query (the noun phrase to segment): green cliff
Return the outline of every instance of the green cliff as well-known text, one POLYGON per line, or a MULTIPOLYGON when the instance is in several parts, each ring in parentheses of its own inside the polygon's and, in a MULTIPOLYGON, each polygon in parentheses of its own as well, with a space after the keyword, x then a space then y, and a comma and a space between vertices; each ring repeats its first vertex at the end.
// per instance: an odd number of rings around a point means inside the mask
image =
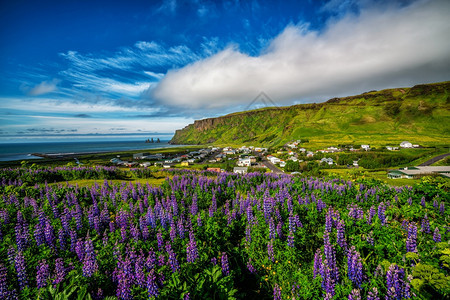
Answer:
POLYGON ((310 140, 310 145, 318 147, 335 144, 358 144, 367 143, 373 145, 381 145, 396 144, 404 140, 408 140, 414 144, 426 145, 450 145, 450 82, 418 85, 411 88, 402 88, 373 91, 350 97, 334 98, 322 103, 306 104, 295 105, 286 107, 273 107, 230 114, 221 117, 198 120, 182 129, 177 131, 170 142, 174 144, 255 145, 272 146, 281 145, 293 140, 304 139, 310 140))

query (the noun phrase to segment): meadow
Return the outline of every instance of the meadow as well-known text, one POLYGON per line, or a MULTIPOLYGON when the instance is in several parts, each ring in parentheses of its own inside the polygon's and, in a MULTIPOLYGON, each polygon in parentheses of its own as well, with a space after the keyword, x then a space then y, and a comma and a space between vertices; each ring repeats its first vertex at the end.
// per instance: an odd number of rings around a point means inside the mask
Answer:
POLYGON ((125 176, 125 171, 114 167, 50 167, 46 168, 0 168, 0 299, 308 299, 444 299, 450 296, 449 274, 450 270, 449 181, 438 178, 423 178, 412 186, 393 187, 374 179, 361 178, 350 180, 253 173, 242 175, 194 170, 178 170, 154 171, 147 169, 130 169, 125 176))

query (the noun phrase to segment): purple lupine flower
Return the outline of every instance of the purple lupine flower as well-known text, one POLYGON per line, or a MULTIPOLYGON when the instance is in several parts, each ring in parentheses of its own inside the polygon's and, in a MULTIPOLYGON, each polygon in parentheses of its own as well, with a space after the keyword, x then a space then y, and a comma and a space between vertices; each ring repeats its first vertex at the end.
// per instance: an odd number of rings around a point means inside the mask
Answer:
POLYGON ((249 273, 256 274, 256 270, 252 264, 252 260, 250 258, 249 261, 247 263, 247 269, 251 272, 249 273))
POLYGON ((386 223, 386 214, 385 216, 386 207, 384 203, 382 202, 381 202, 378 207, 378 216, 382 226, 384 226, 386 223))
POLYGON ((348 300, 361 300, 361 296, 360 291, 359 289, 353 289, 349 295, 348 298, 348 300))
POLYGON ((331 209, 329 210, 328 211, 326 215, 325 222, 325 231, 327 232, 331 232, 332 228, 333 222, 331 214, 331 209))
POLYGON ((290 230, 287 238, 287 243, 289 247, 294 247, 294 233, 291 231, 290 230))
POLYGON ((181 239, 184 239, 185 231, 184 223, 183 222, 181 218, 180 218, 177 223, 177 228, 178 234, 181 239))
POLYGON ((247 224, 246 229, 246 240, 249 244, 250 242, 251 244, 252 238, 251 234, 252 228, 250 224, 247 224))
POLYGON ((197 194, 194 194, 192 197, 192 202, 190 210, 191 214, 194 216, 196 215, 198 211, 197 198, 197 194))
POLYGON ((369 214, 367 220, 367 224, 370 224, 368 225, 372 224, 373 217, 375 216, 376 212, 374 205, 373 207, 372 205, 369 211, 369 214))
POLYGON ((18 280, 21 291, 24 287, 28 286, 28 283, 26 271, 26 265, 25 258, 23 255, 22 251, 18 251, 15 257, 15 267, 17 274, 18 280))
POLYGON ((437 199, 438 198, 434 198, 433 203, 433 207, 436 209, 438 209, 439 205, 437 199))
POLYGON ((324 239, 324 249, 325 259, 327 262, 327 264, 323 264, 330 268, 330 275, 333 282, 335 283, 340 280, 339 279, 339 272, 336 260, 336 253, 333 245, 331 245, 330 240, 329 233, 325 232, 323 239, 324 239))
POLYGON ((380 300, 380 298, 378 296, 378 289, 375 287, 373 287, 368 293, 367 300, 380 300))
POLYGON ((273 239, 272 239, 268 242, 267 246, 268 258, 273 262, 275 262, 274 252, 273 243, 273 239))
POLYGON ((39 289, 46 286, 49 278, 50 273, 49 272, 49 267, 45 259, 40 261, 37 267, 36 282, 37 280, 37 288, 39 289))
POLYGON ((222 254, 221 261, 222 271, 223 275, 228 276, 230 273, 229 265, 228 261, 228 257, 226 253, 224 251, 222 254))
POLYGON ((271 217, 269 221, 269 239, 275 239, 276 237, 275 226, 273 218, 271 217))
POLYGON ((284 236, 282 230, 283 223, 281 220, 277 225, 276 230, 277 228, 277 234, 279 238, 280 239, 284 239, 284 236))
POLYGON ((77 234, 75 230, 71 229, 69 232, 71 244, 70 246, 70 250, 73 252, 76 252, 76 245, 77 241, 78 237, 77 239, 77 234))
POLYGON ((65 232, 61 227, 58 232, 58 240, 59 238, 60 246, 61 250, 65 250, 66 248, 66 234, 65 232))
POLYGON ((441 202, 440 205, 440 209, 439 210, 441 215, 444 215, 445 211, 445 206, 444 202, 441 202))
POLYGON ((155 268, 156 262, 156 256, 153 250, 153 248, 150 248, 148 256, 146 261, 145 266, 148 269, 146 270, 151 270, 155 268))
POLYGON ((7 258, 10 265, 13 265, 15 260, 16 254, 15 248, 12 246, 10 246, 7 251, 7 258))
POLYGON ((275 284, 273 291, 273 299, 275 300, 279 300, 283 299, 281 297, 281 288, 277 285, 279 284, 275 284))
POLYGON ((141 288, 145 288, 146 279, 145 277, 144 268, 145 262, 143 254, 141 250, 140 256, 139 254, 134 265, 135 269, 134 273, 134 277, 136 284, 140 286, 141 288))
POLYGON ((195 261, 198 257, 197 242, 196 244, 195 237, 192 231, 189 233, 189 237, 190 239, 187 245, 187 261, 190 262, 195 262, 195 261))
POLYGON ((348 214, 349 218, 351 218, 355 221, 359 219, 362 219, 364 214, 362 209, 356 204, 349 204, 347 208, 349 209, 349 213, 348 214))
POLYGON ((317 250, 314 257, 314 263, 313 278, 315 278, 318 276, 316 275, 321 275, 323 272, 323 268, 322 253, 320 249, 317 249, 317 250))
POLYGON ((397 299, 410 298, 410 289, 409 284, 404 280, 405 274, 404 269, 399 267, 395 264, 392 264, 386 274, 387 286, 387 293, 386 300, 397 299))
POLYGON ((439 229, 437 226, 434 231, 433 237, 433 241, 437 243, 440 242, 441 242, 441 235, 439 231, 439 229))
POLYGON ((361 259, 360 255, 356 250, 355 246, 352 246, 349 250, 347 255, 348 271, 348 276, 351 281, 358 287, 361 287, 363 272, 362 268, 363 268, 361 259))
POLYGON ((44 233, 46 242, 52 249, 55 249, 55 238, 54 231, 53 227, 49 221, 47 221, 45 227, 44 233))
POLYGON ((340 247, 344 249, 346 249, 347 246, 345 238, 345 224, 343 220, 340 220, 337 224, 337 242, 340 247))
POLYGON ((408 204, 411 205, 412 205, 412 199, 410 196, 407 201, 408 204))
POLYGON ((422 196, 421 201, 421 205, 425 208, 426 207, 426 203, 425 198, 426 197, 422 196))
POLYGON ((173 273, 177 272, 179 269, 179 264, 175 254, 171 247, 171 246, 170 242, 166 242, 166 250, 169 256, 169 263, 171 267, 173 273))
POLYGON ((0 264, 0 299, 8 299, 9 294, 10 294, 8 290, 7 275, 7 270, 3 264, 0 264))
POLYGON ((156 278, 153 268, 148 275, 147 278, 147 287, 149 298, 153 297, 157 298, 159 295, 158 286, 156 282, 156 278))
POLYGON ((373 231, 372 231, 367 235, 366 239, 367 243, 368 243, 373 246, 374 244, 373 231))
POLYGON ((75 251, 80 262, 82 262, 84 258, 84 243, 82 239, 78 239, 75 246, 75 251))
POLYGON ((41 224, 39 223, 37 223, 35 227, 34 234, 34 235, 36 242, 37 246, 39 246, 45 243, 44 230, 41 224))
POLYGON ((217 259, 218 258, 214 257, 212 259, 211 257, 211 262, 213 265, 217 265, 217 259))
POLYGON ((416 243, 417 237, 417 228, 413 222, 412 221, 409 225, 408 230, 408 234, 406 242, 406 251, 409 252, 417 252, 416 246, 417 248, 417 241, 416 243))
POLYGON ((164 240, 163 239, 161 230, 159 230, 157 234, 157 238, 158 248, 159 251, 163 251, 164 240))
POLYGON ((22 224, 19 222, 18 221, 15 227, 15 234, 17 247, 18 251, 22 251, 25 250, 26 245, 26 241, 24 240, 22 232, 23 228, 22 224))
POLYGON ((426 213, 423 220, 422 218, 421 227, 422 232, 427 233, 431 233, 429 221, 427 215, 426 213))
POLYGON ((56 285, 63 281, 65 279, 66 273, 66 268, 64 267, 64 263, 62 258, 57 258, 55 261, 55 271, 53 284, 56 285))
POLYGON ((130 300, 132 299, 131 292, 131 279, 127 278, 123 275, 122 275, 118 283, 117 291, 116 294, 118 298, 119 299, 126 300, 130 300))
POLYGON ((201 216, 202 215, 198 214, 197 219, 197 225, 198 227, 202 227, 202 221, 201 216))
POLYGON ((335 277, 332 275, 333 271, 328 264, 326 259, 325 258, 323 265, 323 274, 321 274, 322 278, 322 287, 325 291, 325 295, 324 299, 332 299, 332 298, 335 294, 335 289, 336 280, 332 277, 335 277))
POLYGON ((86 239, 85 246, 84 251, 85 249, 85 253, 83 261, 83 266, 82 268, 83 272, 83 276, 87 277, 91 277, 97 270, 98 272, 98 266, 95 253, 94 250, 93 243, 89 236, 86 239))

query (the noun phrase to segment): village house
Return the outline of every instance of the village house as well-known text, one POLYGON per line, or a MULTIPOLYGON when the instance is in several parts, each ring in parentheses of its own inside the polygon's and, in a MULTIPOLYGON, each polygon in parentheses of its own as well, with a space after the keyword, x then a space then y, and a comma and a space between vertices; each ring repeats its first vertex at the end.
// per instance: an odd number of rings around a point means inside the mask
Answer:
POLYGON ((239 158, 238 162, 237 163, 238 166, 242 167, 246 167, 251 166, 252 163, 250 158, 239 158))
POLYGON ((135 153, 137 154, 133 154, 133 159, 136 160, 146 159, 149 154, 150 153, 135 153))
POLYGON ((397 170, 390 170, 387 175, 388 178, 393 179, 403 178, 410 179, 434 174, 449 178, 450 178, 450 166, 418 166, 414 167, 409 167, 401 168, 397 170))
POLYGON ((361 149, 365 150, 366 151, 370 150, 370 145, 364 144, 362 146, 361 144, 361 149))
POLYGON ((334 163, 333 159, 331 158, 322 158, 320 161, 320 163, 325 163, 329 165, 333 165, 334 163))
POLYGON ((407 141, 404 141, 400 143, 400 147, 403 148, 413 148, 413 147, 412 143, 411 143, 407 141))
POLYGON ((233 172, 239 174, 246 174, 248 170, 248 168, 246 167, 234 167, 233 172))
POLYGON ((278 158, 274 156, 270 155, 266 157, 268 158, 267 159, 273 164, 281 163, 279 162, 282 161, 278 158))
POLYGON ((399 149, 399 147, 391 146, 386 146, 386 149, 390 151, 394 151, 399 149))

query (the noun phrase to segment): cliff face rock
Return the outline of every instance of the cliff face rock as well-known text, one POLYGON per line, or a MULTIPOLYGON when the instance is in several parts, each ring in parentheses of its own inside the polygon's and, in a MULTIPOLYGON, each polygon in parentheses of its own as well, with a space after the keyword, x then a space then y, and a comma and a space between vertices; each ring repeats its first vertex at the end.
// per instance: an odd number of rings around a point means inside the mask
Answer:
POLYGON ((221 117, 198 120, 182 129, 176 131, 170 143, 175 144, 230 144, 277 145, 298 139, 314 139, 333 140, 340 139, 339 143, 361 141, 370 142, 374 135, 382 137, 385 142, 396 138, 403 139, 409 136, 429 136, 435 140, 449 141, 450 132, 450 117, 449 108, 450 82, 420 85, 410 88, 392 89, 380 91, 371 91, 360 95, 338 98, 334 98, 322 103, 303 104, 285 107, 274 107, 230 114, 221 117))

